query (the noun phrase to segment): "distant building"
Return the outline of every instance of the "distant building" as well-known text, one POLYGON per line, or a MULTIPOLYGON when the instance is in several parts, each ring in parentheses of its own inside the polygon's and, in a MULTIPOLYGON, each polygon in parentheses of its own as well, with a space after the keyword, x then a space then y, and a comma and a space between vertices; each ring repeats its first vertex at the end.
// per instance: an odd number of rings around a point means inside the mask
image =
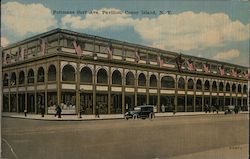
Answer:
POLYGON ((181 55, 177 53, 134 44, 90 35, 60 29, 57 29, 38 35, 16 43, 3 48, 3 112, 24 112, 25 109, 30 113, 39 113, 41 107, 45 107, 47 113, 54 113, 56 104, 61 105, 63 114, 76 114, 84 107, 84 114, 94 114, 98 107, 100 114, 120 114, 125 112, 125 109, 131 109, 135 106, 145 104, 149 104, 157 106, 157 111, 194 112, 204 111, 204 105, 219 105, 222 111, 229 105, 235 105, 246 106, 247 102, 248 72, 247 67, 196 57, 185 55, 181 55), (164 105, 165 110, 161 109, 164 105))

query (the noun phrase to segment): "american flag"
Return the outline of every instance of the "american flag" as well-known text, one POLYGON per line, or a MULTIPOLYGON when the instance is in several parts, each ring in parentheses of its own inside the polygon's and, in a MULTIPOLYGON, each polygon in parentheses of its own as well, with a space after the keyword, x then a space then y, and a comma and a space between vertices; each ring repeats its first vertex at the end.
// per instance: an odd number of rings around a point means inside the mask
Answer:
POLYGON ((138 63, 140 60, 140 54, 138 49, 136 49, 135 54, 135 61, 138 63))
POLYGON ((234 77, 237 77, 237 69, 235 68, 234 67, 231 71, 231 75, 234 77))
POLYGON ((208 63, 205 63, 203 66, 205 74, 206 73, 210 72, 209 71, 209 67, 208 63))
POLYGON ((73 42, 73 44, 74 48, 77 55, 79 56, 83 55, 82 54, 81 44, 80 46, 76 41, 75 39, 73 42))
POLYGON ((108 59, 110 59, 111 61, 113 54, 113 49, 111 44, 109 44, 109 46, 107 48, 108 59))
POLYGON ((6 55, 5 58, 6 64, 12 63, 11 62, 11 58, 14 57, 10 54, 4 54, 6 55))
POLYGON ((188 66, 188 70, 191 71, 195 70, 194 67, 193 62, 190 58, 187 62, 188 66))
POLYGON ((175 58, 176 65, 177 63, 178 71, 181 72, 182 68, 181 69, 182 65, 182 63, 186 60, 182 59, 181 54, 179 55, 175 58))
POLYGON ((48 43, 46 39, 40 39, 40 42, 41 54, 44 55, 48 47, 48 43))
POLYGON ((162 67, 164 63, 164 61, 161 57, 161 55, 158 55, 157 57, 157 61, 160 67, 162 67))
POLYGON ((225 74, 224 67, 223 65, 218 68, 219 70, 220 75, 223 76, 225 74))
POLYGON ((248 80, 250 80, 250 72, 246 71, 244 73, 243 71, 244 78, 248 80))

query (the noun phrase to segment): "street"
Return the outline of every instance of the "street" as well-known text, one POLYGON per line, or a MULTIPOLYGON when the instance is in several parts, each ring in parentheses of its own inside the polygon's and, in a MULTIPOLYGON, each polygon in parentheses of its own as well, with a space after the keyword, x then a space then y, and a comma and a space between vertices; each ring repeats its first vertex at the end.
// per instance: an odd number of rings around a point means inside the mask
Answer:
MULTIPOLYGON (((248 148, 241 145, 249 145, 249 121, 248 114, 232 115, 207 115, 189 116, 167 117, 159 117, 152 120, 148 119, 126 120, 119 119, 115 120, 71 121, 54 121, 34 120, 10 118, 6 117, 2 118, 2 157, 10 159, 35 159, 101 159, 99 158, 108 159, 166 159, 177 158, 183 156, 188 156, 202 152, 217 152, 222 150, 226 153, 242 154, 236 158, 248 158, 248 148)), ((221 155, 219 158, 223 158, 221 155)))

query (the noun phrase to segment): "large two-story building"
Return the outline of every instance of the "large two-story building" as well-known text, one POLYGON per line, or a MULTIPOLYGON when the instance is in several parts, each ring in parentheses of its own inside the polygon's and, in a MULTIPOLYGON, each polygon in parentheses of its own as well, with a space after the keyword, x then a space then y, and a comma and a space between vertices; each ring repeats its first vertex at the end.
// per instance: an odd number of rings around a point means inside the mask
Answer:
POLYGON ((243 107, 247 105, 248 81, 247 79, 249 74, 246 67, 203 58, 190 56, 140 45, 75 32, 61 29, 56 29, 51 31, 44 33, 10 45, 4 48, 2 52, 3 72, 2 70, 3 84, 3 106, 2 110, 6 112, 22 112, 26 110, 30 113, 39 113, 41 107, 45 107, 46 113, 54 113, 55 107, 58 103, 60 105, 64 114, 78 114, 81 108, 84 108, 86 114, 94 114, 98 106, 100 114, 119 114, 124 113, 126 109, 131 109, 135 106, 145 104, 155 105, 158 112, 174 111, 179 112, 196 112, 203 111, 205 105, 219 105, 222 111, 229 105, 238 105, 243 107))

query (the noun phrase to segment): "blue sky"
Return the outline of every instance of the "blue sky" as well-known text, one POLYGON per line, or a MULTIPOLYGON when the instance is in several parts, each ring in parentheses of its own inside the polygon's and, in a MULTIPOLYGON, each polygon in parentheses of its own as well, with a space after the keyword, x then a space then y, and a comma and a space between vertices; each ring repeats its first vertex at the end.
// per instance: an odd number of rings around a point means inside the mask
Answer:
POLYGON ((76 31, 120 40, 145 45, 196 56, 249 66, 249 2, 242 0, 228 1, 224 0, 218 1, 196 1, 168 0, 170 1, 158 0, 154 1, 144 0, 135 1, 129 0, 104 0, 100 1, 94 0, 77 0, 73 1, 59 0, 21 0, 19 1, 3 0, 1 11, 1 45, 6 45, 55 28, 63 28, 76 31), (88 11, 96 10, 99 14, 98 15, 88 14, 76 14, 77 10, 88 11), (54 9, 56 11, 74 11, 75 14, 53 14, 54 9), (149 16, 141 13, 142 9, 144 11, 154 11, 157 13, 149 16), (104 15, 101 11, 109 11, 123 13, 121 14, 114 14, 104 15), (125 11, 129 11, 138 12, 138 14, 125 14, 125 11), (159 11, 169 12, 172 14, 159 14, 159 11))

